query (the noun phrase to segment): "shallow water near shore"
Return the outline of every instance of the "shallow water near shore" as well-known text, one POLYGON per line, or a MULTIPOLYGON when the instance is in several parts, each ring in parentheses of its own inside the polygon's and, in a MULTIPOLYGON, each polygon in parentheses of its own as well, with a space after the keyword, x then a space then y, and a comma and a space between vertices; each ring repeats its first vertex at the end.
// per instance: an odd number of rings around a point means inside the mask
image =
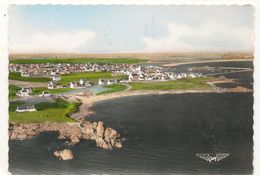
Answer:
POLYGON ((105 150, 97 148, 94 141, 82 140, 79 145, 70 147, 74 153, 75 159, 68 161, 61 161, 52 156, 54 150, 64 148, 65 146, 63 141, 57 139, 57 133, 45 133, 38 136, 31 140, 19 141, 9 141, 9 165, 10 171, 14 174, 28 175, 35 174, 57 175, 62 174, 68 175, 99 174, 252 174, 253 144, 252 136, 253 132, 252 126, 253 122, 253 93, 247 93, 240 94, 236 93, 224 93, 220 94, 214 93, 200 93, 196 94, 175 94, 135 96, 109 100, 98 102, 92 109, 97 113, 87 119, 91 121, 103 120, 107 127, 111 127, 119 131, 124 139, 123 148, 111 150, 105 150), (221 161, 209 163, 197 157, 195 153, 229 153, 230 155, 221 161))

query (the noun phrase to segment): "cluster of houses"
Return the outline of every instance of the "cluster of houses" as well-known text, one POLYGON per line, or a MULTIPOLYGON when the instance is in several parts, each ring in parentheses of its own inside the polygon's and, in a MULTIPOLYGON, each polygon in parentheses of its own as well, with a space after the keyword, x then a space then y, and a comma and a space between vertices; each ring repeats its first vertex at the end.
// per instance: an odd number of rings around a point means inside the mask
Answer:
POLYGON ((71 82, 68 84, 64 85, 60 85, 57 80, 56 82, 55 80, 48 83, 47 88, 50 89, 65 88, 73 88, 71 89, 80 88, 85 88, 93 85, 88 81, 85 79, 80 79, 79 81, 75 81, 71 82))
MULTIPOLYGON (((31 95, 33 92, 33 88, 29 87, 31 88, 23 88, 19 90, 16 92, 16 96, 23 97, 27 97, 31 96, 31 95)), ((49 97, 53 95, 48 91, 42 91, 42 93, 38 96, 45 97, 49 97)))
POLYGON ((117 83, 123 83, 123 80, 111 79, 99 79, 98 84, 99 85, 103 86, 104 85, 109 85, 117 83))
POLYGON ((93 85, 89 84, 91 83, 85 80, 87 79, 79 79, 81 80, 77 81, 70 82, 69 87, 72 88, 85 88, 93 85))
MULTIPOLYGON (((85 64, 65 63, 49 63, 45 64, 10 64, 9 67, 10 72, 20 72, 22 77, 39 76, 48 77, 52 77, 52 81, 49 82, 47 86, 48 89, 66 88, 70 88, 74 89, 79 88, 85 88, 93 85, 89 82, 87 80, 82 78, 78 81, 73 81, 65 85, 61 85, 59 82, 61 79, 61 74, 68 74, 80 72, 111 72, 113 76, 120 75, 128 75, 128 78, 119 80, 117 79, 98 79, 100 80, 96 83, 101 86, 105 85, 109 85, 117 83, 127 83, 137 81, 146 81, 173 80, 190 77, 191 78, 201 77, 203 75, 200 73, 195 73, 190 71, 182 73, 166 72, 164 71, 163 67, 145 64, 141 65, 137 64, 103 64, 89 63, 85 64)), ((16 95, 22 97, 29 97, 33 90, 32 88, 23 88, 17 92, 16 95)), ((46 97, 52 96, 48 91, 43 91, 39 96, 46 97)), ((191 70, 196 70, 196 67, 191 70)))
POLYGON ((148 74, 143 72, 136 72, 134 73, 130 73, 128 76, 128 80, 129 82, 136 81, 148 81, 169 80, 175 80, 185 78, 193 78, 200 77, 203 75, 200 73, 182 73, 164 72, 160 72, 152 73, 148 74))
POLYGON ((156 66, 149 65, 127 64, 108 64, 86 63, 87 64, 79 63, 48 63, 46 64, 9 64, 9 71, 12 72, 20 72, 22 77, 47 77, 54 76, 62 74, 67 74, 83 72, 108 72, 124 74, 129 74, 129 72, 132 72, 137 70, 141 70, 146 73, 153 73, 163 68, 156 66))
POLYGON ((81 72, 85 72, 86 70, 84 64, 74 64, 64 63, 52 64, 48 63, 46 64, 9 64, 9 71, 12 72, 20 72, 22 77, 31 77, 35 76, 37 77, 52 76, 57 74, 67 74, 81 72))
MULTIPOLYGON (((37 76, 40 77, 51 77, 54 82, 61 81, 61 76, 59 75, 66 74, 76 73, 83 72, 110 72, 114 75, 120 74, 122 75, 126 75, 130 76, 128 80, 130 81, 141 80, 171 80, 186 77, 196 77, 200 75, 197 73, 187 73, 175 74, 171 72, 163 72, 163 67, 145 64, 140 65, 138 64, 108 64, 86 63, 87 64, 81 63, 49 63, 45 64, 9 64, 9 72, 20 72, 23 77, 37 76), (139 75, 139 78, 135 77, 139 75)), ((197 68, 191 68, 194 70, 197 68)))

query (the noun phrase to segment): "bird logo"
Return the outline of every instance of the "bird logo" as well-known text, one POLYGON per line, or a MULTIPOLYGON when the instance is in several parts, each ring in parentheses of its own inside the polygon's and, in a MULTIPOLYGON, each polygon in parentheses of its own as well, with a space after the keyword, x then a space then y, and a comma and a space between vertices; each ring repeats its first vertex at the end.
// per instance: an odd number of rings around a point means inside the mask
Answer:
POLYGON ((229 153, 219 153, 215 154, 215 157, 213 154, 205 153, 199 153, 197 154, 196 155, 196 156, 206 161, 211 163, 214 162, 218 162, 222 160, 230 155, 229 153))

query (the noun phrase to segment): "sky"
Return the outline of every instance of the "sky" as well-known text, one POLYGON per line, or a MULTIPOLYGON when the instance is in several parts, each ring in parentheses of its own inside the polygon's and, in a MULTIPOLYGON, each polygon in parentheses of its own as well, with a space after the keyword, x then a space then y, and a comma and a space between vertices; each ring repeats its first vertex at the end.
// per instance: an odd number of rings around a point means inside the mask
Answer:
POLYGON ((210 52, 235 51, 253 51, 254 23, 254 10, 252 6, 248 5, 239 6, 237 5, 202 6, 184 5, 157 6, 145 5, 47 5, 13 5, 9 7, 9 49, 10 53, 110 53, 153 52, 197 52, 206 51, 210 52))

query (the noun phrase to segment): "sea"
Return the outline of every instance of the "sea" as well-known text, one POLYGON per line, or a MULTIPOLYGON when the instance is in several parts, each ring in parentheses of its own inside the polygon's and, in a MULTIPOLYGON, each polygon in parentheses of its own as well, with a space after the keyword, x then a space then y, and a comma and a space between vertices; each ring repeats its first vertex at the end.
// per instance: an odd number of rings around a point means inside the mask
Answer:
POLYGON ((96 147, 95 142, 87 140, 82 140, 78 145, 70 146, 74 154, 74 159, 69 161, 61 161, 52 155, 55 150, 69 147, 62 140, 58 140, 57 133, 43 133, 30 140, 17 141, 9 140, 9 171, 15 175, 133 175, 224 175, 239 174, 243 175, 252 174, 253 170, 252 162, 253 158, 253 93, 249 93, 202 93, 149 95, 133 96, 107 100, 96 103, 92 109, 97 113, 86 119, 92 121, 104 121, 106 127, 112 127, 118 131, 123 139, 123 148, 119 149, 107 150, 96 147), (223 160, 209 162, 195 155, 204 153, 214 155, 221 153, 229 154, 223 160))
MULTIPOLYGON (((9 141, 9 171, 15 175, 133 175, 232 175, 243 175, 252 174, 253 170, 252 162, 253 158, 253 93, 200 93, 180 94, 146 95, 127 97, 107 100, 96 103, 92 109, 97 113, 86 120, 95 121, 104 121, 106 126, 118 130, 123 140, 123 149, 106 150, 96 147, 95 141, 83 140, 77 145, 69 146, 63 141, 57 138, 57 133, 43 133, 30 140, 9 141), (74 152, 74 159, 69 161, 61 161, 52 155, 55 150, 69 148, 74 152), (206 161, 195 154, 209 154, 213 156, 222 153, 229 156, 219 161, 206 161)), ((253 61, 233 62, 217 62, 180 65, 166 70, 177 73, 186 72, 192 67, 216 67, 215 72, 210 70, 198 72, 207 75, 220 76, 219 67, 249 68, 249 71, 239 71, 223 70, 223 76, 234 79, 235 83, 216 84, 221 87, 230 87, 243 86, 253 89, 253 61)))

